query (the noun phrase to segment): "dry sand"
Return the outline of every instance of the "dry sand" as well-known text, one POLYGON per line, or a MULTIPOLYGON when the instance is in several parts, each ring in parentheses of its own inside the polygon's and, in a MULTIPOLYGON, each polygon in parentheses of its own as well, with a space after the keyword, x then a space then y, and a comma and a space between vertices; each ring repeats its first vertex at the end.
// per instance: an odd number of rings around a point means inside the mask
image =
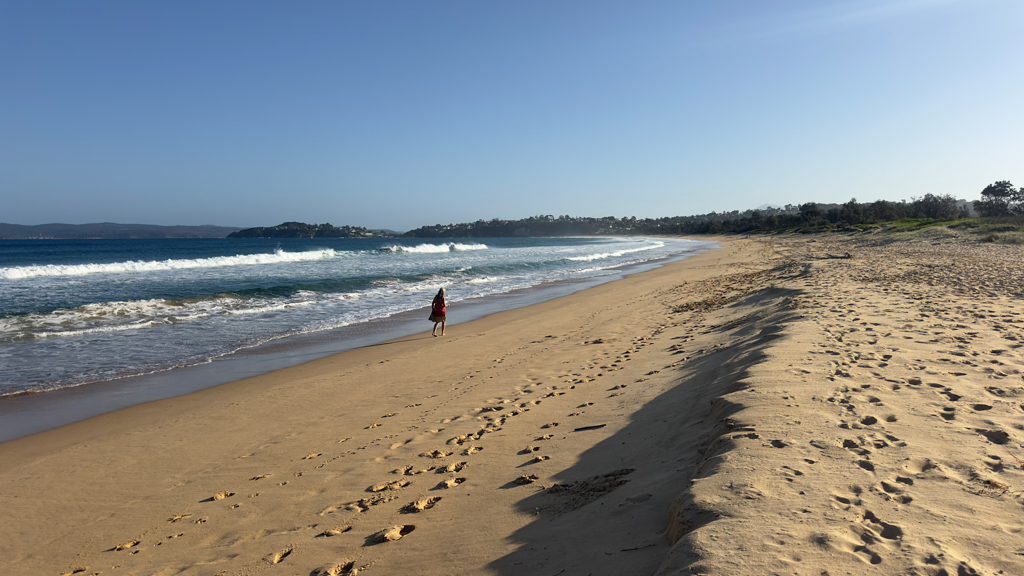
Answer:
POLYGON ((425 333, 184 396, 145 404, 0 445, 0 573, 5 575, 482 574, 518 575, 689 574, 741 575, 782 574, 1024 574, 1024 381, 1022 377, 1024 251, 1020 247, 942 243, 817 238, 726 240, 721 249, 552 301, 450 327, 442 339, 425 333))

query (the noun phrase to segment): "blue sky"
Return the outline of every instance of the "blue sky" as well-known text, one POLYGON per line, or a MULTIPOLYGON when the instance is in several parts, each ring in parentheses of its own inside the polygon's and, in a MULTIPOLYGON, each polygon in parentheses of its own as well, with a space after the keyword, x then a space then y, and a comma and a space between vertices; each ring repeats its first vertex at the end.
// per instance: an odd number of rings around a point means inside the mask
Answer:
POLYGON ((548 214, 656 217, 750 208, 766 203, 896 200, 934 193, 974 199, 987 183, 1007 179, 1024 184, 1024 3, 1019 0, 747 0, 640 2, 185 2, 0 2, 0 221, 25 224, 105 221, 164 224, 272 225, 287 220, 408 229, 419 225, 548 214))

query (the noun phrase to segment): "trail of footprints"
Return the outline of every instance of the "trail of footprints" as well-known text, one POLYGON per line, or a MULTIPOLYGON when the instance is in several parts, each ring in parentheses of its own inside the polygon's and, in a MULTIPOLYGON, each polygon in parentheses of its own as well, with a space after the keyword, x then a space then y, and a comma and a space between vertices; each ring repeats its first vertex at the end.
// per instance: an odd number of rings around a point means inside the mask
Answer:
MULTIPOLYGON (((667 327, 666 322, 650 334, 633 338, 622 352, 614 356, 606 348, 617 343, 615 338, 582 340, 581 345, 595 348, 598 352, 588 364, 560 375, 560 384, 550 385, 541 399, 526 400, 542 382, 516 387, 516 399, 499 398, 478 410, 477 416, 488 421, 483 427, 451 437, 443 446, 418 455, 438 464, 411 464, 395 470, 400 479, 384 481, 366 488, 367 495, 357 500, 326 506, 315 513, 325 520, 340 514, 348 516, 338 521, 311 524, 307 527, 313 539, 328 539, 354 532, 379 507, 404 499, 401 494, 410 490, 421 476, 432 472, 447 476, 428 491, 447 491, 468 481, 470 477, 459 474, 469 467, 469 461, 445 462, 461 448, 460 456, 471 456, 485 449, 478 442, 512 422, 515 417, 537 408, 544 402, 555 401, 582 386, 592 385, 621 370, 645 348, 652 345, 667 327)), ((422 408, 416 423, 423 424, 450 405, 457 405, 462 397, 494 377, 482 371, 474 371, 464 377, 461 383, 449 389, 450 394, 427 407, 421 402, 407 405, 405 409, 422 408)), ((323 451, 316 451, 300 456, 298 461, 318 462, 314 469, 319 470, 338 460, 398 438, 400 434, 388 434, 326 458, 323 451)), ((686 323, 677 321, 672 326, 687 326, 687 334, 669 350, 676 355, 686 354, 685 345, 694 340, 695 334, 711 332, 714 328, 704 326, 702 313, 687 314, 686 323)), ((405 524, 387 527, 365 536, 363 546, 368 547, 397 541, 414 532, 416 525, 405 524)), ((312 574, 332 576, 353 575, 370 568, 375 560, 357 566, 358 559, 347 559, 315 569, 312 574)), ((428 514, 442 502, 443 496, 422 496, 409 501, 397 510, 402 514, 428 514)), ((272 564, 296 561, 296 547, 290 546, 270 553, 262 561, 272 564)), ((529 458, 519 466, 536 464, 550 460, 549 455, 535 454, 541 450, 539 446, 531 446, 520 453, 529 458)), ((183 513, 168 518, 168 524, 191 522, 198 524, 206 523, 210 517, 183 513)), ((389 420, 401 413, 389 412, 369 423, 363 430, 374 431, 386 429, 389 420)), ((144 543, 145 535, 112 548, 116 552, 137 549, 144 543)), ((627 384, 619 383, 605 389, 607 399, 627 394, 627 384)), ((493 369, 527 350, 530 346, 523 346, 495 360, 493 369)), ((538 474, 525 474, 512 479, 512 484, 527 485, 539 480, 538 474)), ((233 491, 221 491, 203 502, 216 502, 235 496, 233 491)), ((248 481, 261 485, 275 475, 272 471, 251 477, 248 481)), ((581 417, 594 402, 584 402, 569 417, 581 417)), ((542 442, 554 439, 554 433, 541 433, 534 441, 542 442)), ((540 426, 542 432, 558 428, 559 422, 549 422, 540 426)), ((634 381, 642 383, 660 371, 655 370, 634 381)), ((412 438, 389 445, 393 450, 411 442, 412 438)), ((439 422, 447 426, 462 418, 442 418, 439 422)), ((703 354, 705 350, 688 352, 684 360, 703 354)), ((556 337, 550 335, 530 345, 543 344, 556 337)), ((407 434, 420 428, 414 424, 404 429, 407 434)), ((175 532, 165 539, 180 538, 185 533, 175 532)), ((284 487, 290 483, 285 480, 271 487, 284 487)), ((336 443, 343 444, 352 438, 342 438, 336 443)), ((301 470, 293 475, 299 479, 304 475, 301 470)), ((678 361, 664 367, 673 368, 679 365, 678 361)), ((249 498, 259 497, 260 493, 250 493, 249 498)), ((429 431, 439 433, 444 428, 429 431)))
MULTIPOLYGON (((832 296, 826 301, 809 297, 794 304, 814 316, 825 338, 818 353, 828 356, 826 379, 837 386, 820 400, 831 404, 838 428, 847 434, 841 443, 852 467, 872 480, 867 489, 858 483, 832 494, 832 507, 854 515, 846 529, 830 536, 822 534, 820 544, 829 544, 870 564, 880 564, 900 548, 905 528, 886 520, 880 511, 867 509, 863 496, 867 495, 896 507, 913 506, 915 479, 926 477, 957 482, 969 493, 990 497, 1006 493, 1010 487, 986 473, 1002 473, 1013 454, 993 454, 1010 442, 1020 440, 988 415, 996 412, 1017 417, 1024 408, 1019 399, 1024 393, 1019 370, 1006 361, 1012 351, 1021 349, 1024 335, 1019 329, 1009 330, 1006 323, 1021 323, 1021 312, 1001 313, 983 306, 978 310, 944 306, 933 288, 930 299, 916 292, 912 283, 883 283, 881 305, 868 305, 863 296, 822 286, 823 280, 845 271, 835 266, 814 276, 815 294, 832 296), (876 453, 894 449, 905 455, 911 447, 887 430, 887 425, 899 421, 898 410, 889 409, 887 402, 900 407, 900 394, 925 395, 935 410, 932 416, 940 427, 946 426, 960 433, 978 435, 982 466, 962 473, 944 468, 926 457, 887 457, 881 466, 873 459, 876 453), (906 348, 915 344, 945 347, 937 360, 916 359, 906 348), (984 350, 976 343, 984 329, 1010 342, 1007 348, 984 350), (984 378, 997 381, 976 391, 984 378), (968 384, 968 390, 960 390, 956 383, 968 384), (998 382, 1016 377, 1016 384, 998 382), (893 471, 893 462, 903 462, 893 471), (864 383, 865 376, 875 383, 864 383)), ((950 567, 941 545, 934 552, 924 552, 915 565, 929 573, 949 573, 942 564, 960 574, 979 573, 964 560, 950 567)), ((795 366, 791 373, 805 380, 815 375, 795 366)), ((783 473, 791 483, 800 473, 789 469, 783 473)), ((961 277, 955 277, 952 290, 964 289, 961 277)), ((812 441, 811 445, 825 452, 833 447, 812 441)), ((1024 462, 1018 461, 1012 464, 1024 470, 1024 462)), ((878 278, 866 277, 865 282, 878 282, 878 278)))
MULTIPOLYGON (((473 456, 486 448, 479 444, 490 433, 499 431, 516 417, 540 406, 544 401, 561 397, 583 385, 597 382, 599 378, 624 368, 634 355, 653 343, 652 339, 660 333, 660 329, 653 334, 634 338, 629 347, 609 361, 610 352, 602 352, 580 370, 567 372, 560 377, 561 384, 550 385, 541 399, 529 400, 522 397, 536 393, 533 389, 543 383, 537 382, 515 388, 519 397, 513 400, 499 398, 477 410, 477 416, 486 420, 486 424, 476 430, 451 437, 440 447, 418 454, 425 460, 436 464, 409 464, 393 471, 400 479, 384 481, 366 488, 367 495, 356 500, 326 506, 315 512, 319 518, 328 519, 340 514, 347 517, 339 521, 314 523, 305 528, 314 540, 325 540, 353 532, 378 507, 402 500, 401 494, 412 488, 418 477, 429 473, 442 474, 447 477, 426 490, 446 491, 464 483, 470 478, 462 474, 470 465, 469 461, 446 462, 458 452, 462 456, 473 456)), ((328 456, 320 450, 298 456, 297 462, 315 463, 314 469, 319 470, 338 460, 371 448, 398 436, 388 435, 370 440, 343 452, 328 456)), ((400 540, 415 531, 415 524, 393 525, 365 536, 362 547, 374 547, 400 540)), ((156 541, 149 535, 164 529, 156 526, 139 537, 117 544, 108 551, 136 553, 148 542, 156 545, 185 536, 184 532, 169 533, 156 541)), ((331 576, 354 575, 370 568, 375 560, 358 566, 359 559, 348 559, 312 570, 312 574, 331 576)), ((397 509, 400 514, 428 514, 441 503, 443 496, 423 496, 409 501, 397 509)), ((261 560, 267 564, 294 563, 298 548, 290 546, 270 553, 261 560)), ((165 525, 190 523, 205 524, 209 516, 196 517, 191 512, 169 516, 165 525)), ((270 481, 273 488, 289 486, 289 481, 271 482, 276 472, 266 472, 245 479, 257 487, 270 481)), ((425 419, 458 399, 461 394, 456 394, 432 407, 424 407, 417 422, 424 423, 425 419)), ((536 454, 541 447, 531 446, 520 453, 531 457, 520 465, 536 464, 550 460, 550 455, 536 454)), ((214 503, 238 497, 234 491, 224 489, 201 502, 214 503)), ((381 415, 363 430, 384 429, 388 419, 400 415, 395 412, 381 415)), ((535 473, 512 478, 512 484, 526 485, 540 479, 535 473)), ((614 391, 609 398, 624 394, 627 384, 619 384, 607 390, 614 391)), ((583 341, 586 346, 613 344, 615 339, 583 341)), ((509 353, 494 362, 499 365, 525 348, 509 353)), ((540 434, 534 441, 541 442, 553 439, 554 434, 540 434)), ((558 426, 558 422, 550 422, 539 427, 548 431, 558 426)), ((465 376, 464 381, 481 377, 480 371, 465 376)), ((392 449, 404 446, 410 439, 390 445, 392 449)), ((577 409, 593 406, 595 402, 584 402, 577 409)), ((568 416, 582 416, 586 410, 578 410, 568 416)), ((304 470, 294 472, 294 478, 303 478, 304 470)), ((416 432, 418 425, 406 427, 406 432, 416 432)), ((421 401, 405 408, 423 408, 421 401)), ((248 498, 260 497, 261 492, 252 492, 248 498)), ((442 419, 441 424, 451 424, 453 419, 442 419)), ((352 438, 344 438, 336 442, 342 445, 352 438)), ((239 508, 242 504, 231 504, 229 509, 239 508)), ((544 340, 531 343, 543 344, 544 340)))

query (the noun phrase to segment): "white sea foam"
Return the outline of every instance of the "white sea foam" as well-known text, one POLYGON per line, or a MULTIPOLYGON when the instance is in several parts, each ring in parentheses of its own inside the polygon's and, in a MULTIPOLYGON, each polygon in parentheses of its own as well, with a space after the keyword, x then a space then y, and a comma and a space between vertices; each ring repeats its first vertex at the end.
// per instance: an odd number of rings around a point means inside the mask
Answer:
POLYGON ((393 245, 380 248, 385 251, 412 253, 438 253, 464 251, 479 250, 485 250, 489 248, 485 245, 479 244, 446 243, 448 244, 422 244, 415 246, 407 246, 393 245))
POLYGON ((619 251, 571 257, 566 258, 572 261, 591 261, 600 259, 620 257, 627 254, 665 247, 664 243, 659 241, 649 245, 638 248, 619 250, 619 251))
POLYGON ((146 321, 137 323, 107 326, 103 326, 92 328, 87 328, 72 330, 68 330, 57 332, 37 332, 32 334, 32 338, 42 338, 65 337, 80 336, 92 334, 115 332, 147 328, 166 323, 157 321, 146 321))
POLYGON ((225 296, 186 302, 157 299, 109 302, 84 305, 73 309, 59 309, 46 314, 32 314, 0 318, 0 340, 21 340, 27 338, 48 338, 76 336, 95 333, 138 329, 194 321, 216 316, 255 315, 311 306, 319 302, 355 299, 359 297, 348 294, 323 294, 301 291, 291 297, 285 298, 256 298, 248 299, 231 296, 225 296))
MULTIPOLYGON (((59 387, 194 364, 284 338, 368 322, 405 312, 423 313, 439 287, 445 287, 460 319, 460 302, 558 281, 607 275, 606 269, 679 252, 682 241, 602 238, 568 245, 563 241, 551 245, 496 241, 485 244, 436 240, 412 246, 386 245, 378 241, 363 241, 356 251, 344 249, 297 252, 154 261, 161 253, 137 251, 131 263, 0 268, 0 302, 16 303, 0 311, 0 357, 6 369, 0 373, 0 395, 36 386, 59 387), (259 264, 286 263, 279 266, 261 268, 259 264), (19 278, 43 277, 33 283, 19 278), (175 295, 152 299, 152 294, 175 295)), ((182 256, 194 256, 195 252, 178 252, 182 256)), ((231 246, 227 255, 239 251, 231 246)))
POLYGON ((39 277, 72 276, 80 276, 96 274, 112 274, 236 266, 249 266, 319 260, 334 258, 337 254, 334 249, 325 249, 297 252, 287 252, 279 249, 271 254, 256 254, 190 259, 172 259, 161 261, 130 261, 98 264, 46 265, 23 266, 0 268, 0 278, 11 280, 39 277))

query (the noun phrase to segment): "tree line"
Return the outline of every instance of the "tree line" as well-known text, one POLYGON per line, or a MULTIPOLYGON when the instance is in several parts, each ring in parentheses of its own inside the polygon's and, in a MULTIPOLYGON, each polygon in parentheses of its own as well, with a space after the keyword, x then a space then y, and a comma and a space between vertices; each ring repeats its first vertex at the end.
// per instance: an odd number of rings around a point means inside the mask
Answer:
MULTIPOLYGON (((842 204, 827 205, 811 202, 803 204, 752 210, 657 218, 615 217, 582 217, 543 215, 514 220, 492 219, 466 223, 429 225, 407 232, 402 236, 424 238, 583 236, 672 234, 676 235, 742 233, 793 231, 821 231, 854 227, 879 226, 904 220, 947 221, 978 215, 986 218, 1024 215, 1024 188, 1017 189, 1008 181, 999 181, 985 187, 979 200, 969 203, 949 195, 926 194, 922 197, 898 202, 883 200, 861 203, 854 199, 842 204)), ((390 231, 370 230, 360 227, 307 224, 298 222, 287 222, 277 226, 252 228, 238 231, 228 236, 238 238, 350 238, 391 236, 390 231)))
POLYGON ((634 217, 579 217, 544 215, 515 220, 492 219, 468 223, 426 226, 407 232, 406 237, 495 237, 596 235, 705 234, 826 230, 879 225, 910 219, 948 221, 979 215, 985 217, 1024 215, 1024 188, 1015 189, 1009 181, 1000 181, 986 187, 981 193, 982 199, 969 204, 950 195, 926 194, 919 198, 896 202, 884 200, 862 203, 854 199, 840 205, 825 205, 813 202, 776 208, 670 217, 638 219, 634 217))

